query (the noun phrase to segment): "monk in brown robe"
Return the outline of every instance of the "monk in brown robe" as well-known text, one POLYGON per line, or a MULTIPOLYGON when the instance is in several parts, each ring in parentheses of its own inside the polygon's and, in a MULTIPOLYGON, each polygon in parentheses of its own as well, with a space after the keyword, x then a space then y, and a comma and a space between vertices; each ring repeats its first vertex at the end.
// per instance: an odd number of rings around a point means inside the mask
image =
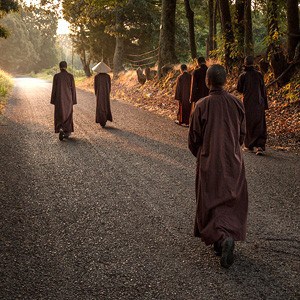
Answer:
POLYGON ((189 132, 189 149, 197 159, 196 184, 196 196, 197 202, 194 235, 201 238, 206 245, 214 244, 215 254, 221 256, 220 264, 227 269, 233 262, 234 241, 244 240, 246 235, 246 225, 248 205, 248 195, 244 164, 241 147, 244 141, 245 131, 245 117, 243 104, 236 98, 223 89, 226 79, 226 70, 220 65, 213 65, 207 71, 206 80, 210 91, 208 96, 198 101, 192 114, 189 132))
POLYGON ((106 74, 112 70, 103 62, 99 63, 92 69, 98 73, 94 79, 94 89, 96 97, 97 102, 96 107, 96 123, 100 123, 101 127, 105 127, 107 121, 113 121, 111 112, 110 103, 111 81, 110 74, 106 74))
POLYGON ((77 104, 76 91, 75 87, 75 83, 73 75, 67 72, 67 62, 63 61, 59 63, 60 73, 55 74, 53 80, 52 92, 51 99, 51 104, 55 105, 54 117, 55 129, 55 133, 59 133, 59 139, 62 140, 65 138, 68 138, 71 132, 74 132, 73 117, 73 105, 77 104))
POLYGON ((238 92, 243 93, 243 101, 245 109, 246 119, 246 130, 245 145, 246 149, 251 151, 255 151, 256 155, 263 155, 263 151, 265 151, 265 146, 267 138, 267 132, 266 123, 265 112, 268 108, 266 89, 263 78, 262 74, 254 68, 254 59, 251 55, 245 58, 245 64, 244 71, 239 77, 237 87, 238 92))
POLYGON ((189 102, 190 96, 191 76, 187 71, 187 66, 183 63, 180 68, 182 74, 178 76, 176 84, 175 100, 179 100, 179 111, 178 111, 176 123, 183 126, 189 126, 189 122, 191 109, 191 103, 189 102))
POLYGON ((205 81, 207 69, 206 62, 204 58, 205 57, 199 57, 198 60, 198 68, 193 71, 192 76, 191 88, 190 99, 190 103, 191 101, 193 108, 195 104, 199 99, 200 99, 207 96, 209 94, 209 90, 206 85, 205 81))

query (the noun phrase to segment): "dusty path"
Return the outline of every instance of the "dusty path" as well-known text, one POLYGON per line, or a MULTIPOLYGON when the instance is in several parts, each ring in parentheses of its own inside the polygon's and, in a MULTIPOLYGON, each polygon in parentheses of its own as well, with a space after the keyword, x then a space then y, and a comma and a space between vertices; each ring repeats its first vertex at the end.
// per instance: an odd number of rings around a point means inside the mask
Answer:
POLYGON ((211 250, 192 236, 195 204, 194 195, 194 159, 188 151, 186 144, 187 129, 179 127, 166 119, 118 101, 112 100, 112 109, 115 122, 104 130, 94 123, 95 113, 95 100, 92 94, 78 90, 78 105, 74 108, 75 132, 71 140, 60 142, 53 132, 53 108, 49 103, 51 84, 39 79, 16 79, 14 93, 4 115, 0 120, 0 189, 1 193, 0 206, 0 299, 189 299, 299 299, 300 295, 299 176, 299 157, 279 152, 270 152, 264 158, 246 153, 245 157, 250 196, 250 207, 248 237, 246 242, 237 244, 236 263, 228 270, 221 269, 217 258, 213 256, 211 250))

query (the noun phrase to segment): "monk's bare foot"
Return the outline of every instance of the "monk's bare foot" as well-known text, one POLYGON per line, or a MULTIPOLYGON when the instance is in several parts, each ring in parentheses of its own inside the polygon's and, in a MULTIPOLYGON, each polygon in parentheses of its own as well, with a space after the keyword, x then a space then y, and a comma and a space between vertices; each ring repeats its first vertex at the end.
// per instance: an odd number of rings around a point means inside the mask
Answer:
POLYGON ((181 125, 181 123, 177 120, 175 120, 175 122, 177 125, 181 125))
POLYGON ((60 129, 59 132, 59 139, 61 142, 64 138, 64 133, 63 129, 60 129))
POLYGON ((229 268, 233 263, 234 261, 234 253, 233 255, 234 249, 234 242, 233 238, 229 237, 230 238, 226 238, 222 243, 222 253, 220 261, 221 266, 225 268, 229 268))
POLYGON ((254 151, 253 148, 248 148, 244 146, 242 149, 244 152, 253 152, 254 151))
POLYGON ((189 127, 189 125, 184 123, 182 123, 181 126, 185 127, 189 127))
POLYGON ((261 147, 257 147, 255 153, 256 155, 261 156, 265 153, 264 152, 262 148, 261 147))

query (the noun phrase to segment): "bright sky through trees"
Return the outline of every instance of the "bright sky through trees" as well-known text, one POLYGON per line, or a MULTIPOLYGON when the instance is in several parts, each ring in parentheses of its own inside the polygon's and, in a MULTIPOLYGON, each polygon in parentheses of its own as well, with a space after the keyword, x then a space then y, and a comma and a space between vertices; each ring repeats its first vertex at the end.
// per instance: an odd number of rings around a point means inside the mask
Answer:
MULTIPOLYGON (((68 34, 69 32, 69 23, 67 21, 63 19, 59 19, 58 22, 57 34, 68 34)), ((25 0, 25 1, 27 5, 34 4, 39 4, 40 2, 40 0, 25 0)))

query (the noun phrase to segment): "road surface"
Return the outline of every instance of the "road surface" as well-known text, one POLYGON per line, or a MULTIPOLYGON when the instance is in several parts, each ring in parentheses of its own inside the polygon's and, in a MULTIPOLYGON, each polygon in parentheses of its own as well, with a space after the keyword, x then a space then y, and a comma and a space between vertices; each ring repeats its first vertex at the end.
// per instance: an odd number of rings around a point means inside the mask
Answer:
POLYGON ((60 142, 53 128, 53 108, 50 104, 51 83, 37 79, 17 78, 12 96, 4 114, 0 120, 1 157, 0 188, 1 193, 0 206, 0 299, 183 299, 300 299, 299 172, 299 156, 269 150, 265 157, 258 157, 248 152, 245 156, 250 203, 247 241, 236 245, 236 263, 228 270, 220 267, 218 258, 214 256, 211 249, 192 236, 195 207, 194 186, 195 160, 187 149, 187 128, 179 127, 170 120, 142 110, 124 102, 112 100, 113 123, 103 130, 95 121, 95 99, 91 93, 78 90, 78 104, 74 108, 75 131, 71 139, 60 142))

